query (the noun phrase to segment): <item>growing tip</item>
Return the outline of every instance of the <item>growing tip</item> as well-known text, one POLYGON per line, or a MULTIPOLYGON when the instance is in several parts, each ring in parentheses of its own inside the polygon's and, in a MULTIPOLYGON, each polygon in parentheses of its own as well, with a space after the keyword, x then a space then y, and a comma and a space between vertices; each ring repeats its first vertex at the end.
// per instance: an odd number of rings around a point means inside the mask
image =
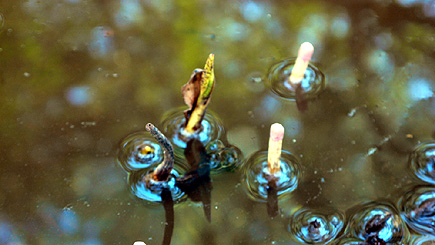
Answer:
POLYGON ((274 141, 279 141, 283 139, 284 135, 284 131, 285 131, 283 126, 282 125, 278 123, 275 123, 271 125, 270 132, 270 138, 274 141))
POLYGON ((204 70, 210 72, 211 72, 212 68, 213 70, 214 60, 214 53, 211 53, 208 58, 205 65, 204 70))
POLYGON ((305 61, 310 61, 314 51, 314 46, 309 42, 305 42, 301 44, 298 54, 298 57, 305 61))
POLYGON ((145 125, 145 129, 148 131, 151 131, 154 126, 152 123, 148 123, 145 125))

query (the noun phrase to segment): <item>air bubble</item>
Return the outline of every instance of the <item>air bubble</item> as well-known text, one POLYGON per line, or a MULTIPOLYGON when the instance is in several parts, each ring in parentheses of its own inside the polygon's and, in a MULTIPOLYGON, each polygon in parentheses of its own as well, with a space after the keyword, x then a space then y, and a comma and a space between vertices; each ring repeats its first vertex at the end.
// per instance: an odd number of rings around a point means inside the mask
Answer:
POLYGON ((280 172, 273 174, 270 173, 267 166, 267 151, 258 151, 251 156, 244 165, 244 178, 243 182, 248 192, 249 197, 255 200, 262 201, 267 200, 268 192, 268 183, 270 178, 273 177, 276 181, 276 188, 278 197, 281 198, 289 194, 297 188, 300 175, 300 171, 299 160, 292 154, 286 151, 282 151, 280 165, 280 172))
POLYGON ((333 240, 342 229, 344 225, 344 216, 340 213, 334 210, 329 210, 321 212, 314 212, 309 210, 301 209, 294 214, 292 218, 288 227, 291 234, 299 241, 305 244, 325 244, 333 240))
POLYGON ((430 141, 421 144, 417 146, 411 154, 410 157, 411 166, 417 176, 422 180, 431 184, 435 184, 435 141, 430 141))
POLYGON ((404 195, 399 202, 400 209, 402 217, 407 224, 415 231, 421 234, 435 235, 435 187, 417 187, 404 195))
MULTIPOLYGON (((268 76, 268 80, 270 84, 272 92, 283 98, 292 100, 296 100, 296 90, 291 86, 287 82, 291 74, 293 67, 295 63, 295 59, 289 59, 280 62, 274 65, 269 69, 268 76)), ((311 99, 316 98, 318 94, 324 90, 325 86, 325 76, 318 68, 311 64, 309 64, 305 72, 304 78, 301 82, 302 92, 305 99, 311 99)))
POLYGON ((221 122, 213 115, 209 113, 205 114, 204 118, 201 123, 202 128, 197 131, 200 131, 190 135, 184 130, 185 118, 182 112, 182 108, 174 111, 167 114, 163 119, 162 124, 163 132, 173 144, 179 148, 183 149, 187 147, 187 142, 192 138, 196 138, 200 141, 205 145, 209 142, 215 139, 219 139, 221 135, 225 133, 221 122))
POLYGON ((239 166, 242 158, 243 160, 243 155, 239 148, 231 145, 227 147, 222 141, 217 139, 218 140, 211 141, 206 147, 207 154, 211 155, 210 156, 210 168, 213 173, 217 173, 224 170, 228 170, 233 169, 239 166))
POLYGON ((176 178, 180 177, 182 172, 186 172, 186 169, 182 169, 182 167, 176 165, 172 170, 170 175, 167 181, 156 181, 152 179, 149 179, 150 183, 145 180, 145 176, 154 170, 144 170, 132 172, 129 175, 128 180, 132 193, 137 197, 150 203, 162 203, 161 193, 165 188, 170 190, 173 200, 178 203, 186 199, 185 193, 180 190, 176 185, 176 178))
POLYGON ((148 132, 142 131, 131 134, 121 141, 120 147, 118 153, 118 161, 121 167, 128 172, 135 171, 143 169, 147 169, 152 166, 156 166, 163 161, 164 157, 164 153, 162 148, 148 132))
POLYGON ((348 228, 349 230, 349 234, 356 238, 360 239, 366 243, 373 244, 401 244, 407 240, 408 232, 404 223, 395 210, 396 209, 389 204, 370 202, 368 203, 364 203, 355 208, 355 212, 351 217, 348 228))

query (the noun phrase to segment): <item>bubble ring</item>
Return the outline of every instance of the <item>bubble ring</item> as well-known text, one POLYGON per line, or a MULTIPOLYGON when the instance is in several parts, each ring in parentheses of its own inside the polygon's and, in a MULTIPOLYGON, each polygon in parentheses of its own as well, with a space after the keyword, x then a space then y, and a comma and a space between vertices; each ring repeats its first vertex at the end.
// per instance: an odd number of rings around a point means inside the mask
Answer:
MULTIPOLYGON (((281 97, 287 99, 291 100, 295 100, 296 96, 296 90, 292 87, 288 85, 287 81, 292 71, 293 67, 295 63, 295 59, 287 59, 275 64, 270 68, 267 76, 272 92, 281 97)), ((312 99, 316 97, 320 92, 324 90, 325 86, 325 76, 317 67, 310 63, 307 68, 305 72, 304 78, 301 82, 302 91, 305 99, 312 99)))

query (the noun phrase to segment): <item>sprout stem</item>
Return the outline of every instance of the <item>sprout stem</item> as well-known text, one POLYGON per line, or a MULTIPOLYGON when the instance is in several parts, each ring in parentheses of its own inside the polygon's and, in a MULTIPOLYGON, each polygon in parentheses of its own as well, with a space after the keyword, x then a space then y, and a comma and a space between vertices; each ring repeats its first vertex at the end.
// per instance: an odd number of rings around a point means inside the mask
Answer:
POLYGON ((300 84, 303 78, 314 51, 314 48, 312 44, 308 42, 303 42, 305 43, 302 43, 299 49, 297 58, 296 60, 290 76, 287 82, 288 84, 289 82, 292 87, 297 87, 298 84, 300 84))
POLYGON ((281 124, 277 123, 273 123, 275 124, 272 124, 270 130, 270 134, 268 150, 268 169, 271 174, 278 173, 280 172, 280 160, 282 147, 282 143, 284 135, 284 128, 281 124))
POLYGON ((145 127, 163 148, 164 150, 164 161, 157 166, 155 170, 154 168, 153 174, 153 178, 158 181, 166 181, 169 176, 171 171, 172 171, 174 160, 174 155, 173 148, 170 142, 153 124, 149 123, 145 125, 145 127))
POLYGON ((194 133, 200 126, 203 119, 209 102, 211 97, 211 93, 213 89, 215 81, 214 70, 214 55, 215 54, 211 53, 208 58, 205 65, 204 69, 202 72, 201 80, 200 93, 195 107, 194 107, 186 126, 185 130, 190 133, 194 133))

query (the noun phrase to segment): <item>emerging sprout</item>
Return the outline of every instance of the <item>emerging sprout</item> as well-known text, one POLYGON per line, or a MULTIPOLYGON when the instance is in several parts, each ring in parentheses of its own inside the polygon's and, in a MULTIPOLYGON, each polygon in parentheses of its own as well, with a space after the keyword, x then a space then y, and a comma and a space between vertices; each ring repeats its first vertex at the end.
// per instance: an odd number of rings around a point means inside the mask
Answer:
POLYGON ((282 143, 284 135, 284 128, 281 124, 277 123, 271 124, 270 133, 268 151, 268 169, 271 174, 278 173, 280 172, 280 160, 282 147, 282 143))
POLYGON ((203 119, 206 112, 207 106, 210 100, 212 91, 214 87, 215 80, 214 71, 214 55, 212 52, 209 56, 206 62, 204 69, 195 69, 191 76, 190 80, 181 88, 183 96, 185 102, 190 108, 184 112, 186 118, 186 122, 185 131, 189 133, 193 133, 201 127, 201 122, 203 119))
POLYGON ((149 176, 152 180, 157 181, 166 181, 168 178, 173 168, 174 159, 174 155, 173 148, 171 144, 167 138, 153 125, 153 124, 149 123, 145 127, 158 142, 163 148, 164 150, 164 161, 157 166, 151 174, 153 176, 149 176))
POLYGON ((305 43, 302 43, 299 49, 297 58, 296 60, 290 76, 287 82, 293 87, 295 87, 299 84, 300 84, 303 78, 308 65, 314 51, 314 48, 312 44, 308 42, 303 42, 305 43))

